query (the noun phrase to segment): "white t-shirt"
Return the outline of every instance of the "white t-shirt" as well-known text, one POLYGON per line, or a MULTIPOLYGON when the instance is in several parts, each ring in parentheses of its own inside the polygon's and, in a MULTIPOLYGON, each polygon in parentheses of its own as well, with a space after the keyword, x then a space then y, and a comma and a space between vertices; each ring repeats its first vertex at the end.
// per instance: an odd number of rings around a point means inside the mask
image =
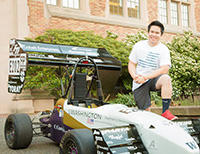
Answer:
MULTIPOLYGON (((148 74, 159 68, 161 67, 159 66, 167 65, 171 66, 170 53, 169 48, 168 50, 167 46, 162 43, 160 43, 154 47, 149 46, 148 41, 149 40, 145 40, 143 41, 137 42, 133 47, 133 48, 129 56, 129 60, 137 64, 136 69, 136 74, 138 74, 143 75, 148 74)), ((133 85, 132 90, 134 90, 140 86, 142 85, 140 84, 138 84, 133 81, 133 85)))

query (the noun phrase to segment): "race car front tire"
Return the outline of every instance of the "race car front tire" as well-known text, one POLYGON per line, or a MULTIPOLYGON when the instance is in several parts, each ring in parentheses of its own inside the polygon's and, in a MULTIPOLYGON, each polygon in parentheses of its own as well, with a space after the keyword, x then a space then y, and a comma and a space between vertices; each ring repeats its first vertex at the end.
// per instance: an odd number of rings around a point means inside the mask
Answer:
POLYGON ((60 143, 60 154, 66 154, 70 153, 77 154, 95 154, 95 146, 93 136, 91 131, 87 129, 75 129, 70 131, 69 131, 64 134, 60 143))
POLYGON ((7 144, 9 148, 14 149, 18 149, 27 148, 30 144, 32 142, 33 132, 32 123, 30 118, 29 115, 25 114, 17 113, 19 114, 10 114, 7 118, 5 123, 4 132, 5 139, 7 144))

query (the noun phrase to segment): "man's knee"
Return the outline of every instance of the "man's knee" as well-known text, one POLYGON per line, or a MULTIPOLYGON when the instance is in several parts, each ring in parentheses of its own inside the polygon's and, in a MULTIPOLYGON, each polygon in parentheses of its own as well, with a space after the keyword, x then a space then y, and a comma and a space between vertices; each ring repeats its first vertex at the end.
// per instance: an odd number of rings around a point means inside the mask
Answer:
POLYGON ((165 86, 168 85, 166 86, 171 86, 171 77, 167 74, 165 74, 161 76, 158 80, 156 84, 156 88, 158 89, 162 89, 160 88, 165 85, 165 86))
POLYGON ((161 76, 161 78, 163 81, 164 82, 171 83, 171 77, 167 74, 165 74, 161 76))

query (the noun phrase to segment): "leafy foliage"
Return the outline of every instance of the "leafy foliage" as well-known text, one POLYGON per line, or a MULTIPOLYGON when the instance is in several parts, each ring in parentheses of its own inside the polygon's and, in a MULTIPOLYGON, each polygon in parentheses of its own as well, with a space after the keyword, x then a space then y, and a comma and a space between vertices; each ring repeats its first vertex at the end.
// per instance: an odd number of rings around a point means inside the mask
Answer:
POLYGON ((126 35, 125 43, 128 45, 132 46, 136 43, 142 40, 147 40, 147 34, 145 33, 146 32, 141 30, 139 31, 134 35, 126 35))
POLYGON ((116 104, 123 104, 129 107, 135 107, 136 105, 135 100, 134 102, 134 97, 132 93, 126 94, 124 94, 118 93, 116 97, 116 99, 110 100, 109 103, 116 104))
POLYGON ((193 95, 195 91, 196 92, 199 91, 200 83, 200 44, 199 40, 195 37, 194 38, 192 32, 188 31, 184 31, 184 35, 179 35, 179 34, 173 38, 171 42, 166 44, 171 51, 172 66, 170 70, 170 75, 172 79, 173 89, 173 97, 176 98, 183 97, 181 98, 186 98, 189 96, 193 95))
POLYGON ((123 84, 123 85, 127 90, 131 90, 132 88, 132 79, 130 75, 129 74, 127 65, 129 61, 129 58, 128 58, 131 51, 133 45, 138 42, 142 40, 146 40, 147 39, 147 35, 146 35, 145 31, 140 31, 142 30, 138 31, 135 35, 126 35, 125 43, 130 47, 130 49, 127 54, 125 53, 124 52, 124 57, 126 57, 126 64, 123 68, 123 71, 121 76, 123 84))
POLYGON ((66 71, 62 68, 61 75, 58 71, 58 68, 53 68, 37 66, 32 66, 28 67, 25 83, 25 89, 40 89, 49 92, 49 93, 57 98, 60 98, 62 95, 61 87, 61 83, 60 78, 62 77, 63 84, 66 85, 67 81, 68 78, 69 80, 69 74, 66 75, 66 71))
POLYGON ((56 44, 62 44, 76 46, 88 47, 97 48, 106 48, 112 56, 119 59, 122 63, 123 66, 127 65, 127 57, 124 56, 128 55, 131 48, 131 47, 126 45, 126 43, 118 41, 116 39, 118 36, 115 34, 110 33, 112 32, 107 31, 107 37, 105 38, 99 35, 95 35, 92 31, 79 31, 75 32, 70 30, 60 29, 48 29, 44 34, 37 37, 34 40, 38 42, 42 42, 56 44))
MULTIPOLYGON (((171 56, 172 66, 169 72, 169 76, 170 75, 172 79, 173 91, 173 98, 177 99, 178 98, 180 97, 185 98, 194 94, 194 92, 199 92, 200 88, 200 43, 198 39, 199 38, 193 37, 193 33, 189 31, 185 31, 183 35, 178 34, 173 38, 171 42, 166 43, 166 44, 171 52, 171 56)), ((126 43, 132 45, 133 45, 138 42, 138 41, 147 39, 147 37, 144 32, 145 31, 139 31, 136 35, 132 36, 127 36, 126 43)), ((130 78, 128 79, 123 80, 124 84, 124 85, 127 89, 131 89, 131 82, 130 78)), ((128 76, 126 73, 129 71, 124 70, 125 74, 122 75, 124 76, 128 76)))
MULTIPOLYGON (((115 40, 118 37, 110 32, 107 32, 108 34, 106 38, 101 37, 103 36, 93 34, 93 32, 89 31, 80 31, 74 32, 69 30, 61 29, 48 29, 44 34, 39 36, 34 39, 27 38, 28 40, 46 43, 56 44, 60 44, 76 46, 88 47, 97 48, 106 48, 112 55, 120 60, 124 66, 127 65, 127 59, 126 55, 128 55, 130 50, 130 47, 126 45, 126 43, 115 40)), ((25 88, 33 89, 36 88, 44 90, 52 94, 57 98, 61 97, 61 87, 59 75, 56 72, 57 69, 49 68, 44 68, 42 71, 42 68, 37 66, 33 66, 35 67, 30 67, 27 73, 25 85, 25 88)), ((62 75, 63 77, 63 81, 64 79, 64 75, 62 75)))
MULTIPOLYGON (((127 66, 128 62, 128 58, 131 51, 133 45, 137 42, 141 40, 146 40, 148 35, 143 31, 139 31, 134 35, 127 35, 124 42, 116 40, 118 35, 111 32, 107 31, 107 35, 104 39, 101 35, 96 35, 91 31, 79 31, 75 32, 70 30, 58 29, 48 29, 44 34, 39 36, 32 40, 33 41, 49 43, 56 44, 63 44, 67 45, 88 47, 99 48, 106 48, 110 53, 113 56, 121 61, 123 69, 119 80, 127 90, 131 90, 132 84, 132 80, 128 72, 127 66)), ((173 89, 173 97, 176 98, 183 97, 187 97, 191 95, 195 92, 199 92, 200 82, 200 44, 198 38, 191 36, 193 35, 189 30, 182 35, 177 34, 172 40, 171 42, 165 43, 171 51, 172 66, 169 73, 172 79, 173 89)), ((56 69, 48 68, 43 68, 36 66, 38 67, 29 67, 29 71, 27 71, 26 81, 25 88, 29 88, 31 89, 36 88, 45 90, 52 94, 58 98, 61 96, 60 84, 60 80, 56 69)), ((116 99, 126 100, 129 107, 131 101, 133 105, 132 94, 122 96, 122 94, 118 94, 116 99), (129 101, 129 97, 131 98, 129 101)), ((63 81, 66 75, 62 74, 63 81)), ((30 37, 26 39, 31 40, 30 37)))

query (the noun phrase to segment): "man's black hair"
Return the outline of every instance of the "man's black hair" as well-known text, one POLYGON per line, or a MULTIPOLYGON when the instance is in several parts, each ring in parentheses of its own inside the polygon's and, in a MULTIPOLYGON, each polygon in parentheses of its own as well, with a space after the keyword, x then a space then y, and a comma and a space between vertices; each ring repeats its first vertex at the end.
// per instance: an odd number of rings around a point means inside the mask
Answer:
POLYGON ((161 31, 161 36, 164 32, 164 26, 160 21, 156 20, 154 21, 152 21, 148 26, 148 33, 150 30, 151 26, 156 26, 160 27, 161 31))

